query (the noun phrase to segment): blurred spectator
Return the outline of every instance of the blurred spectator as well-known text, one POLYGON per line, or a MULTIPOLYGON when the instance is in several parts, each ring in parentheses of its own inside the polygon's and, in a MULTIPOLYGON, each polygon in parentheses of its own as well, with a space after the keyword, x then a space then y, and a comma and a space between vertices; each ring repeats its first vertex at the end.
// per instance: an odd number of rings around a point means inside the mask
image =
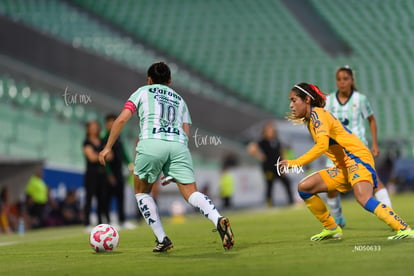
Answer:
POLYGON ((44 226, 45 210, 46 203, 48 202, 48 188, 46 184, 42 178, 42 174, 41 170, 37 171, 29 180, 26 186, 25 192, 26 196, 26 205, 29 217, 30 217, 30 223, 29 228, 36 228, 44 226))
POLYGON ((81 222, 81 215, 80 209, 79 202, 76 197, 76 191, 74 190, 70 190, 67 194, 64 200, 61 202, 60 206, 61 216, 62 214, 64 224, 67 225, 80 224, 81 222))
MULTIPOLYGON (((133 165, 126 151, 122 142, 121 138, 118 138, 114 144, 112 148, 112 159, 108 161, 109 173, 109 181, 111 185, 110 190, 110 194, 109 203, 111 198, 115 196, 117 204, 118 222, 122 228, 130 228, 131 226, 126 221, 124 206, 125 199, 124 192, 125 186, 125 182, 123 172, 123 164, 127 164, 129 169, 133 171, 133 165)), ((113 114, 106 115, 106 134, 103 140, 104 145, 106 143, 109 136, 110 131, 115 120, 117 116, 113 114)))
POLYGON ((382 163, 378 167, 378 174, 383 181, 384 183, 388 183, 390 179, 394 164, 394 159, 392 155, 391 151, 387 151, 385 158, 382 163))
POLYGON ((48 196, 48 201, 45 207, 45 215, 44 224, 49 227, 52 226, 60 226, 64 224, 60 208, 60 204, 59 203, 56 199, 52 197, 49 189, 48 196))
POLYGON ((268 207, 273 206, 274 203, 272 198, 273 186, 275 180, 280 180, 285 187, 288 196, 289 204, 294 204, 294 199, 291 191, 289 178, 284 174, 278 175, 275 164, 277 163, 278 159, 282 160, 286 159, 282 155, 284 152, 282 145, 278 138, 276 130, 273 122, 268 122, 264 127, 262 133, 262 139, 258 142, 252 142, 247 146, 247 150, 249 154, 258 160, 262 162, 262 167, 264 175, 266 182, 266 200, 268 207))
POLYGON ((84 183, 86 194, 84 210, 84 225, 89 228, 90 226, 90 216, 92 201, 95 197, 97 201, 97 210, 98 224, 103 223, 102 218, 103 214, 109 224, 110 219, 109 216, 109 184, 107 178, 107 174, 104 167, 99 164, 98 155, 103 146, 102 141, 99 136, 100 130, 99 124, 95 121, 87 122, 86 129, 86 136, 83 145, 83 151, 86 161, 86 171, 84 177, 84 183))
POLYGON ((388 184, 392 187, 392 192, 401 192, 410 191, 414 190, 414 159, 410 157, 400 157, 395 160, 391 174, 390 179, 388 184))
POLYGON ((220 196, 222 199, 223 203, 223 207, 228 208, 230 208, 232 205, 231 199, 234 193, 235 185, 235 181, 233 176, 230 171, 233 167, 237 166, 238 162, 237 157, 233 154, 229 154, 225 156, 223 160, 221 173, 220 180, 220 196))
POLYGON ((11 233, 12 231, 9 221, 10 210, 9 193, 7 187, 3 187, 0 192, 0 231, 6 233, 11 233))

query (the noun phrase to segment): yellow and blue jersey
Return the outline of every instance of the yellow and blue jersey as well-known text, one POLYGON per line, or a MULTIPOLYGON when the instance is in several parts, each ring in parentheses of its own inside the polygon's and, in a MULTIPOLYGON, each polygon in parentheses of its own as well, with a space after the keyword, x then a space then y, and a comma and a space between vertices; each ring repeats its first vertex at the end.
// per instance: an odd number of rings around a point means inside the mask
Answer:
POLYGON ((328 111, 322 108, 316 107, 312 107, 311 112, 310 119, 307 124, 308 129, 315 143, 315 145, 307 152, 295 160, 289 160, 289 167, 296 166, 301 166, 311 162, 324 154, 339 168, 346 168, 355 165, 355 163, 360 163, 365 167, 374 168, 374 159, 370 151, 364 143, 355 135, 349 130, 343 126, 341 122, 328 111))

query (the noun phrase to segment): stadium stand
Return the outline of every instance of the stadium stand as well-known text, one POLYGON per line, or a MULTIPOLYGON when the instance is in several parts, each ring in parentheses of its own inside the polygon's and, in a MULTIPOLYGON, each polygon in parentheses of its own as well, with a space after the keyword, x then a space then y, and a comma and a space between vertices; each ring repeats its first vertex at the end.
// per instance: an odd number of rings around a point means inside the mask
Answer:
MULTIPOLYGON (((95 52, 101 55, 105 58, 110 58, 127 65, 135 69, 145 72, 149 64, 164 59, 142 45, 136 43, 129 37, 123 36, 119 33, 111 29, 90 17, 87 13, 70 5, 63 1, 45 0, 25 1, 4 0, 0 2, 0 13, 13 18, 41 30, 67 42, 76 47, 81 47, 89 51, 95 52)), ((212 97, 227 97, 215 89, 212 89, 188 74, 185 70, 179 70, 176 74, 175 80, 179 83, 185 85, 192 84, 192 90, 196 93, 206 94, 212 97)), ((177 71, 177 66, 172 64, 172 70, 177 71)))
POLYGON ((412 45, 412 30, 408 27, 411 23, 410 15, 414 10, 414 3, 410 1, 358 1, 354 0, 336 3, 326 0, 319 1, 311 0, 316 8, 342 37, 354 48, 355 55, 349 58, 346 63, 356 67, 357 83, 361 90, 369 95, 379 117, 380 128, 379 132, 380 138, 405 137, 413 136, 414 129, 412 124, 413 112, 409 107, 414 101, 410 87, 414 86, 414 79, 410 76, 414 69, 412 59, 414 52, 412 45))
POLYGON ((122 6, 111 0, 89 0, 85 1, 73 0, 77 4, 107 19, 136 37, 177 57, 180 61, 193 67, 217 82, 221 83, 239 94, 247 100, 271 111, 277 116, 282 117, 287 110, 287 99, 279 97, 296 82, 305 81, 317 83, 326 92, 334 89, 333 73, 337 67, 348 64, 355 69, 359 88, 370 97, 380 120, 379 136, 385 139, 412 134, 414 131, 408 119, 412 114, 410 109, 401 110, 396 102, 392 101, 388 108, 382 108, 388 102, 384 97, 396 91, 410 97, 409 102, 413 101, 409 87, 414 87, 414 79, 409 76, 414 69, 411 61, 414 53, 410 36, 410 15, 414 9, 414 4, 409 1, 387 1, 383 2, 373 1, 362 2, 355 0, 338 3, 327 0, 311 2, 317 11, 331 24, 333 28, 353 49, 353 55, 333 57, 324 52, 286 9, 280 1, 240 1, 212 2, 186 0, 181 2, 145 1, 125 1, 122 6), (167 6, 162 9, 153 8, 162 4, 167 6), (395 112, 400 113, 392 118, 387 117, 395 112))
POLYGON ((83 166, 83 158, 81 150, 76 151, 72 149, 79 148, 80 150, 84 134, 83 123, 90 119, 86 116, 79 118, 75 118, 70 105, 66 106, 61 96, 53 96, 47 91, 33 89, 23 81, 16 80, 10 76, 4 75, 0 77, 0 90, 2 91, 0 99, 0 115, 2 119, 0 125, 4 131, 1 133, 3 144, 0 153, 18 157, 43 159, 56 165, 75 167, 83 166))
MULTIPOLYGON (((335 88, 333 75, 337 67, 348 64, 355 69, 358 87, 370 98, 376 112, 379 125, 379 136, 381 140, 402 137, 410 137, 414 133, 413 110, 414 99, 410 92, 410 87, 414 87, 414 80, 410 75, 414 68, 412 61, 414 52, 410 38, 410 15, 414 10, 414 4, 409 1, 385 1, 378 5, 378 1, 361 2, 356 0, 338 3, 326 0, 310 1, 321 16, 331 24, 333 29, 352 47, 353 55, 333 57, 324 52, 280 1, 265 0, 254 2, 246 0, 232 1, 209 1, 193 0, 171 1, 132 1, 90 0, 55 1, 49 0, 25 1, 1 0, 0 13, 58 38, 72 45, 98 54, 105 58, 112 59, 142 71, 154 60, 164 59, 160 52, 177 59, 180 63, 172 66, 177 72, 177 82, 188 87, 196 93, 202 93, 219 99, 236 95, 245 101, 272 112, 276 117, 284 117, 288 107, 287 91, 294 83, 302 81, 316 83, 327 93, 335 88), (221 90, 204 83, 182 69, 183 64, 227 89, 221 90), (108 24, 123 31, 125 35, 110 28, 108 24), (388 97, 398 93, 404 97, 388 97), (391 12, 398 4, 398 12, 391 12)), ((21 87, 11 85, 1 98, 17 105, 26 105, 35 110, 57 114, 64 120, 82 120, 86 116, 96 116, 78 106, 68 108, 49 94, 30 90, 31 96, 13 98, 16 90, 23 95, 31 87, 20 83, 21 87)), ((17 126, 1 134, 10 138, 23 131, 17 126)), ((2 77, 3 92, 10 81, 2 77)), ((30 142, 38 145, 38 139, 30 142)), ((10 149, 13 143, 3 147, 10 149)))
POLYGON ((320 70, 311 70, 312 68, 297 69, 298 65, 290 60, 301 60, 301 63, 313 64, 315 60, 322 62, 330 58, 324 53, 286 10, 284 6, 278 1, 261 1, 257 3, 249 1, 238 1, 214 2, 197 1, 165 2, 155 1, 150 4, 143 1, 129 1, 120 6, 111 1, 92 1, 74 1, 116 24, 138 38, 147 42, 176 57, 182 62, 205 74, 210 78, 242 96, 246 100, 267 109, 278 116, 283 116, 287 109, 287 98, 281 96, 296 79, 309 79, 316 74, 319 80, 320 70), (154 9, 162 3, 169 6, 162 9, 154 9), (310 50, 313 54, 312 59, 307 58, 310 50), (274 11, 278 11, 278 16, 274 16, 274 11), (297 43, 304 40, 308 43, 297 43), (163 18, 155 21, 154 18, 163 18))

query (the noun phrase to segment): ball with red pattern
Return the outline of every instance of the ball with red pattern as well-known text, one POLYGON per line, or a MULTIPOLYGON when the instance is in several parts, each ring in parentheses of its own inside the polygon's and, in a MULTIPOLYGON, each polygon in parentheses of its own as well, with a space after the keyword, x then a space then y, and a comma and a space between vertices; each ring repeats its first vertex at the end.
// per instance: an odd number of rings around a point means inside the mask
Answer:
POLYGON ((110 252, 114 251, 117 247, 119 243, 119 235, 116 229, 112 226, 108 224, 100 224, 95 227, 91 231, 89 240, 90 244, 94 251, 99 252, 110 252))

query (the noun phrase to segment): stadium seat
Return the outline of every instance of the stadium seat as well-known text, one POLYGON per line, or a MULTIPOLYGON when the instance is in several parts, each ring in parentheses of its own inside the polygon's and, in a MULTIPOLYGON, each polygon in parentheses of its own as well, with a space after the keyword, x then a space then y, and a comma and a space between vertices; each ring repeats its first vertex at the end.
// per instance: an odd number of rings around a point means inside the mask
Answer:
POLYGON ((0 98, 0 129, 0 153, 23 158, 38 158, 43 159, 50 164, 55 164, 66 166, 69 168, 84 168, 84 159, 82 149, 83 140, 85 136, 84 123, 89 119, 97 119, 103 116, 91 106, 88 106, 88 113, 82 105, 66 105, 62 97, 58 96, 51 96, 51 94, 44 90, 33 89, 29 84, 21 81, 10 76, 0 75, 0 90, 8 92, 0 98))
POLYGON ((1 103, 0 106, 0 130, 1 128, 0 135, 0 143, 5 143, 15 139, 16 131, 16 124, 17 120, 18 110, 14 108, 8 104, 4 103, 1 103))
MULTIPOLYGON (((355 70, 357 87, 373 102, 378 120, 380 137, 392 135, 414 135, 411 121, 405 116, 412 116, 412 111, 399 114, 400 104, 411 102, 413 97, 411 92, 414 82, 411 74, 414 70, 412 59, 414 52, 410 38, 412 34, 411 22, 414 9, 414 1, 386 1, 379 6, 377 1, 367 1, 351 0, 343 2, 324 0, 311 0, 310 2, 319 14, 329 23, 332 28, 352 49, 352 55, 332 57, 322 49, 281 1, 266 0, 254 2, 248 0, 224 1, 213 0, 208 2, 200 0, 164 1, 160 10, 160 1, 131 0, 120 3, 110 0, 71 0, 79 9, 65 1, 42 0, 36 1, 24 1, 2 0, 0 4, 0 13, 52 34, 72 45, 94 51, 100 55, 112 58, 138 70, 145 71, 148 64, 160 58, 150 49, 133 42, 140 41, 172 56, 178 61, 178 67, 185 65, 226 89, 222 91, 209 84, 191 77, 185 70, 178 70, 175 80, 196 93, 201 93, 217 99, 232 97, 230 92, 237 93, 238 97, 271 112, 277 117, 282 118, 288 110, 287 92, 296 83, 305 81, 315 83, 325 92, 335 91, 334 72, 340 66, 349 65, 355 70), (128 34, 133 40, 103 25, 92 17, 88 16, 88 12, 100 17, 128 34), (396 93, 408 98, 405 102, 390 102, 388 96, 396 93), (390 115, 390 110, 398 113, 390 115), (399 12, 393 12, 397 6, 399 12)), ((3 97, 0 90, 0 100, 15 102, 20 88, 7 79, 3 79, 3 97)), ((82 111, 61 106, 57 103, 58 113, 67 119, 80 118, 82 111)), ((56 101, 51 100, 51 110, 56 113, 56 101)), ((85 111, 84 117, 88 119, 96 116, 85 111)))

